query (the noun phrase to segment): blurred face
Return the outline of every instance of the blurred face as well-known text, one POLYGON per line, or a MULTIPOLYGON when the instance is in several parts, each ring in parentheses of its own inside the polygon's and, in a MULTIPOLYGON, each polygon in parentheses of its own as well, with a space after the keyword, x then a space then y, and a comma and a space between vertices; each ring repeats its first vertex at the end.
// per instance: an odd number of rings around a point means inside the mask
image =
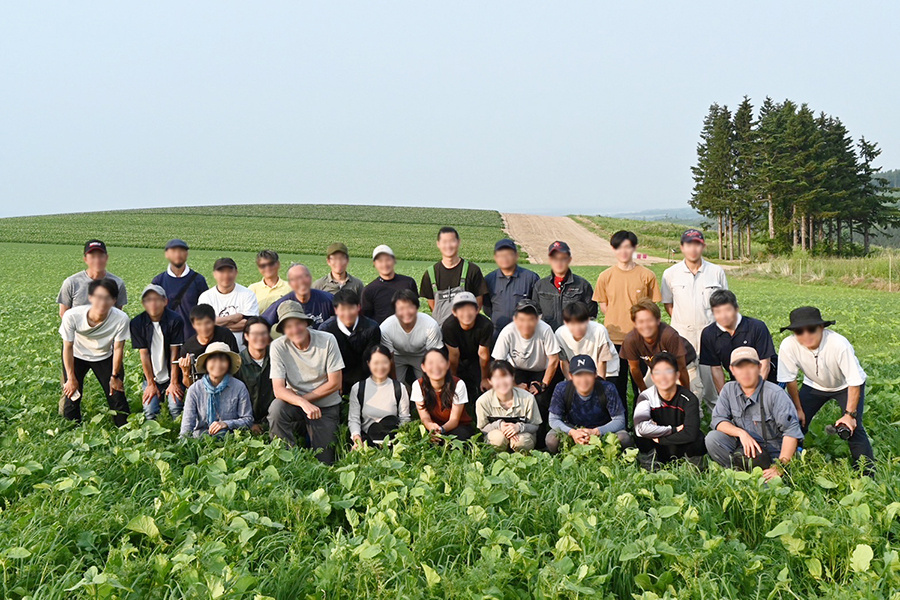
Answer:
POLYGON ((389 375, 391 367, 391 359, 380 352, 376 352, 372 354, 368 363, 369 369, 373 377, 378 380, 386 379, 389 375))
POLYGON ((311 291, 312 278, 308 268, 302 265, 294 265, 288 272, 288 282, 291 288, 298 297, 307 297, 311 291))
POLYGON ((635 249, 634 245, 630 241, 626 240, 619 245, 619 247, 614 249, 614 252, 619 262, 629 262, 632 260, 635 249))
POLYGON ((395 305, 395 314, 400 322, 407 325, 415 323, 417 317, 418 309, 413 303, 405 301, 398 301, 395 305))
POLYGON ((593 391, 596 379, 596 374, 589 372, 583 372, 572 375, 572 381, 575 388, 578 393, 583 396, 589 396, 593 391))
POLYGON ((561 276, 568 272, 571 261, 571 257, 569 254, 562 252, 555 252, 550 255, 548 260, 554 275, 561 276))
POLYGON ((211 378, 220 379, 224 377, 230 370, 230 359, 227 355, 217 354, 207 358, 205 364, 207 373, 211 378))
POLYGON ((712 308, 712 312, 715 320, 719 325, 726 328, 730 328, 734 326, 737 319, 738 309, 730 304, 724 304, 712 308))
POLYGON ((373 261, 374 266, 379 275, 385 277, 391 277, 394 273, 396 262, 395 258, 387 254, 379 254, 373 261))
POLYGON ((260 273, 265 279, 277 279, 280 267, 280 261, 275 261, 268 259, 262 259, 257 262, 257 266, 260 273))
POLYGON ((307 339, 309 326, 307 322, 301 319, 295 319, 290 319, 284 323, 282 332, 290 341, 296 344, 301 344, 307 339))
POLYGON ((357 319, 360 313, 360 306, 355 304, 344 304, 343 303, 335 307, 335 313, 339 320, 348 328, 353 326, 357 319))
POLYGON ((736 365, 731 365, 730 368, 735 379, 742 387, 749 388, 757 386, 760 375, 760 365, 750 361, 744 361, 736 365))
POLYGON ((509 395, 515 386, 515 379, 513 375, 501 369, 496 369, 491 375, 490 380, 493 388, 498 395, 505 396, 509 395))
POLYGON ((460 240, 452 233, 442 233, 437 240, 437 246, 443 257, 453 257, 457 255, 460 245, 460 240))
POLYGON ((467 303, 454 308, 453 313, 462 325, 467 327, 474 324, 479 311, 477 306, 467 303))
POLYGON ((634 327, 643 338, 654 338, 658 333, 660 321, 648 310, 642 310, 635 315, 634 322, 634 327))
POLYGON ((699 242, 689 242, 681 244, 681 250, 683 255, 689 262, 698 262, 702 256, 705 245, 699 242))
POLYGON ((514 322, 518 331, 522 337, 529 339, 534 335, 539 318, 530 312, 520 312, 515 314, 514 318, 514 322))
POLYGON ((224 289, 229 289, 233 287, 235 283, 237 275, 237 270, 229 267, 214 271, 214 278, 216 281, 218 287, 224 289))
POLYGON ((148 292, 144 297, 142 301, 142 305, 147 312, 152 317, 156 317, 162 314, 167 304, 167 299, 154 292, 148 292))
POLYGON ((495 262, 499 269, 510 270, 514 268, 518 261, 518 252, 511 249, 502 249, 494 253, 495 262))
POLYGON ((181 268, 186 264, 188 257, 188 250, 181 248, 172 248, 165 251, 165 257, 171 265, 177 268, 181 268))
POLYGON ((814 327, 809 327, 793 331, 793 335, 796 337, 798 342, 805 347, 812 349, 817 348, 820 344, 823 336, 824 328, 823 326, 816 326, 814 327))
POLYGON ((192 321, 192 324, 198 336, 204 339, 208 339, 212 337, 215 329, 215 323, 214 319, 202 318, 192 321))
POLYGON ((448 361, 440 352, 430 352, 425 355, 422 367, 425 374, 432 380, 441 380, 447 376, 449 365, 448 361))
POLYGON ((264 350, 270 344, 271 340, 269 327, 263 323, 254 323, 245 335, 245 338, 247 346, 255 350, 264 350))
POLYGON ((661 361, 653 366, 651 373, 651 377, 654 384, 657 388, 667 390, 676 386, 678 378, 678 371, 670 363, 661 361))
POLYGON ((108 254, 99 250, 95 250, 84 255, 84 261, 88 270, 96 272, 105 272, 108 264, 108 254))
POLYGON ((115 300, 111 294, 103 287, 97 287, 94 292, 90 295, 89 300, 91 306, 93 310, 104 314, 108 313, 115 304, 115 300))
POLYGON ((577 321, 569 321, 565 323, 565 324, 569 331, 576 340, 580 340, 586 335, 588 327, 588 321, 579 322, 577 321))
POLYGON ((335 252, 327 258, 327 262, 333 273, 342 274, 346 272, 349 261, 349 258, 341 252, 335 252))

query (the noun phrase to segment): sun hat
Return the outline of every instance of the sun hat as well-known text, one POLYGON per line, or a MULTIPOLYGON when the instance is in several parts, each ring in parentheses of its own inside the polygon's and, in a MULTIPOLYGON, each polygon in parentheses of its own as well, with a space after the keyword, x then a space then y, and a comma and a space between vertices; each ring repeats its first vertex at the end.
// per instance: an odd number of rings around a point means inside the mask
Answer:
POLYGON ((279 305, 277 311, 278 322, 274 325, 273 330, 279 335, 283 333, 283 324, 290 319, 298 319, 306 321, 310 325, 314 324, 314 319, 306 314, 302 306, 299 302, 288 300, 279 305))
POLYGON ((788 330, 793 331, 809 327, 821 326, 826 327, 835 324, 835 321, 824 320, 819 309, 811 306, 803 306, 792 310, 789 316, 789 325, 781 328, 781 332, 788 330))
POLYGON ((391 247, 385 244, 381 244, 376 247, 373 251, 372 258, 375 259, 381 254, 386 254, 392 257, 395 257, 394 251, 391 248, 391 247))
POLYGON ((231 350, 227 344, 223 342, 212 342, 207 347, 203 354, 198 357, 196 361, 196 372, 202 374, 206 373, 206 361, 211 355, 222 354, 227 355, 230 359, 230 374, 233 375, 237 373, 241 366, 242 361, 239 355, 231 350))

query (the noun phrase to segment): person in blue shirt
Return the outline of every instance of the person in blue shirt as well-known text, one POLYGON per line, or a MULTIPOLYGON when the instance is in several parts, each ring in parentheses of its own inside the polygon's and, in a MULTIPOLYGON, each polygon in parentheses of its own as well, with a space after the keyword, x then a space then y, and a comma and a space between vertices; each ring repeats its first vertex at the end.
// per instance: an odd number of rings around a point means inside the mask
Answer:
POLYGON ((190 437, 199 438, 207 434, 220 437, 236 429, 248 429, 253 423, 252 406, 247 388, 235 375, 241 367, 241 357, 222 342, 214 342, 209 345, 204 353, 198 357, 196 369, 203 377, 190 387, 187 392, 180 430, 180 437, 190 437))
POLYGON ((625 410, 614 384, 597 377, 596 363, 589 355, 576 355, 570 362, 571 380, 560 382, 554 389, 549 411, 549 424, 551 429, 547 434, 545 440, 547 451, 554 454, 558 452, 561 437, 568 435, 578 444, 584 445, 589 443, 592 436, 604 436, 609 433, 616 433, 622 448, 633 446, 633 442, 626 430, 625 410))
POLYGON ((191 323, 190 314, 192 309, 197 306, 200 295, 208 289, 208 285, 203 275, 191 269, 187 263, 189 251, 188 245, 183 239, 172 239, 165 245, 165 256, 169 264, 167 270, 159 274, 152 279, 152 283, 161 287, 165 290, 168 300, 168 308, 178 314, 182 321, 184 330, 183 339, 187 340, 196 333, 191 323))
POLYGON ((519 255, 516 243, 509 239, 502 239, 495 244, 494 259, 498 268, 485 276, 485 282, 488 288, 488 293, 484 297, 483 308, 484 312, 492 321, 494 325, 494 338, 496 339, 502 329, 512 321, 517 303, 526 298, 530 298, 536 282, 540 279, 537 274, 518 265, 519 255))
POLYGON ((317 328, 334 315, 333 294, 312 288, 312 277, 310 271, 305 265, 298 263, 293 263, 288 270, 288 282, 292 291, 279 299, 269 306, 261 316, 273 327, 278 321, 278 307, 286 301, 294 301, 300 303, 305 314, 313 320, 312 327, 317 328))

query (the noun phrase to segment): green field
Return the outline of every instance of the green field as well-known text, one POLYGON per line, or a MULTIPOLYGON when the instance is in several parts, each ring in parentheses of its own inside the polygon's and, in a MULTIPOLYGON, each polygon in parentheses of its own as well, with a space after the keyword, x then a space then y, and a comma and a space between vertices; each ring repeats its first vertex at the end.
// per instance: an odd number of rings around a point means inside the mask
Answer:
MULTIPOLYGON (((689 225, 660 221, 643 221, 634 219, 618 218, 595 215, 572 215, 573 219, 601 237, 608 240, 613 233, 620 230, 630 230, 638 233, 639 243, 638 251, 659 257, 666 258, 673 256, 673 250, 677 252, 681 235, 689 225)), ((713 257, 716 253, 715 244, 711 241, 715 236, 709 232, 705 233, 710 239, 710 246, 707 252, 713 257)))
MULTIPOLYGON (((0 557, 2 598, 504 598, 896 598, 900 584, 900 364, 900 322, 894 297, 883 292, 839 286, 796 286, 792 281, 767 277, 731 278, 745 313, 765 320, 775 332, 799 303, 816 303, 855 344, 867 373, 866 422, 880 464, 875 479, 858 479, 848 466, 846 445, 822 434, 822 425, 839 412, 833 406, 819 417, 786 481, 766 487, 754 476, 716 469, 697 475, 682 466, 658 473, 642 472, 612 444, 581 448, 566 455, 498 456, 483 448, 432 448, 413 424, 392 451, 348 454, 333 468, 323 467, 311 455, 237 433, 226 441, 177 442, 177 427, 167 416, 148 424, 138 414, 122 432, 113 429, 94 381, 85 387, 85 425, 77 428, 57 416, 59 357, 55 295, 63 278, 80 268, 80 246, 0 243, 0 316, 4 326, 0 332, 0 557)), ((161 250, 113 246, 109 270, 125 278, 133 296, 164 266, 161 250)), ((127 352, 127 388, 133 411, 139 411, 139 372, 136 352, 127 352)), ((247 247, 215 230, 194 227, 184 236, 213 245, 247 247)), ((284 261, 305 260, 316 275, 325 273, 324 257, 306 254, 300 245, 284 250, 284 261)), ((254 281, 253 252, 230 252, 241 266, 240 281, 254 281)), ((206 274, 220 251, 193 250, 190 263, 206 274)), ((370 260, 353 258, 350 271, 367 281, 373 276, 370 260)), ((399 270, 418 278, 428 262, 400 261, 399 270)), ((69 228, 80 243, 91 228, 73 215, 69 228)), ((133 214, 123 213, 109 231, 126 225, 133 214)), ((576 270, 593 281, 600 268, 580 268, 576 270)), ((140 310, 134 299, 126 309, 132 315, 140 310)), ((0 220, 4 240, 13 229, 0 220)), ((56 231, 34 233, 51 240, 56 231)), ((175 235, 157 228, 153 236, 175 235)))

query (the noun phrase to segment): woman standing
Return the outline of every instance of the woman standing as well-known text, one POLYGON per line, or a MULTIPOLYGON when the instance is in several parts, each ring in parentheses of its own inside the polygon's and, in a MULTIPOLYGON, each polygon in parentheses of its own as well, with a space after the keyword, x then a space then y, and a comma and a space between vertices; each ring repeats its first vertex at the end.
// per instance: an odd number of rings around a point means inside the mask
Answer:
POLYGON ((367 350, 365 357, 371 376, 353 385, 349 395, 350 401, 348 423, 355 450, 361 448, 364 444, 379 445, 395 433, 399 426, 410 421, 409 398, 406 388, 398 381, 389 377, 392 365, 392 358, 390 350, 382 344, 376 344, 367 350))
POLYGON ((435 440, 439 435, 451 435, 460 440, 467 440, 477 433, 471 418, 464 408, 468 400, 467 389, 464 381, 452 376, 446 348, 437 348, 426 351, 422 364, 423 377, 415 382, 412 387, 411 399, 416 405, 420 419, 435 440))
POLYGON ((253 422, 253 415, 249 394, 245 385, 233 376, 241 366, 240 356, 231 350, 227 344, 222 342, 213 342, 207 347, 206 351, 197 358, 196 371, 203 376, 187 390, 181 426, 180 436, 199 438, 205 434, 222 436, 230 430, 249 428, 253 422))

